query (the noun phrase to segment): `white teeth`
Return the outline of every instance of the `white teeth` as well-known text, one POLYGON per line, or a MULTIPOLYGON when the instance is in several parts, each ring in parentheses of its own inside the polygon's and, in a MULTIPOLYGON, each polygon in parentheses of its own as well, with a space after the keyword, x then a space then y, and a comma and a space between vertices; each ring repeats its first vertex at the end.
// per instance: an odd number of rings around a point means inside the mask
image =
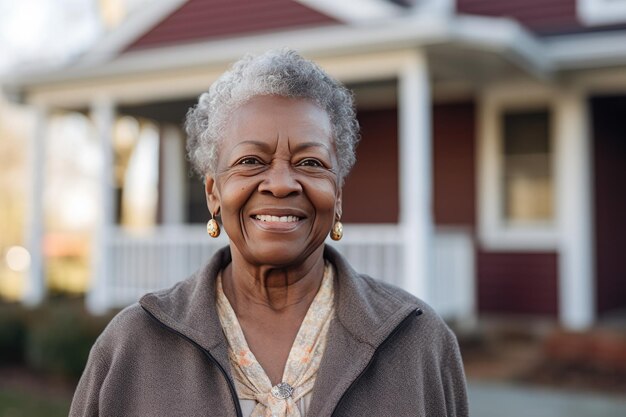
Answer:
POLYGON ((296 222, 300 220, 300 218, 296 216, 283 216, 259 215, 255 215, 255 219, 266 222, 296 222))

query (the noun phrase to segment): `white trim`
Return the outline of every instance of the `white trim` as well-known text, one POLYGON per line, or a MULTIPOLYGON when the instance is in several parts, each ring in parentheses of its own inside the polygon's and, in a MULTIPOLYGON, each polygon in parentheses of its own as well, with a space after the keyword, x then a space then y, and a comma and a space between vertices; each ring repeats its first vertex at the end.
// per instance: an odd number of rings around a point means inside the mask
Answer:
POLYGON ((427 13, 432 15, 436 14, 440 14, 451 15, 455 10, 455 0, 422 0, 411 6, 417 11, 421 13, 427 13))
POLYGON ((175 125, 167 123, 161 125, 160 134, 160 141, 161 145, 159 158, 162 164, 159 171, 160 190, 162 194, 160 199, 162 218, 163 225, 181 224, 185 222, 186 183, 185 154, 185 139, 183 133, 179 127, 175 125))
POLYGON ((95 97, 92 102, 90 111, 92 116, 97 140, 99 144, 101 157, 100 176, 100 199, 99 204, 100 212, 93 236, 93 247, 91 272, 92 276, 89 291, 86 298, 86 306, 92 314, 101 314, 105 312, 107 307, 108 291, 109 286, 107 281, 111 275, 109 253, 109 242, 114 229, 116 200, 115 201, 114 153, 112 136, 115 117, 115 103, 108 97, 95 97))
POLYGON ((399 223, 404 237, 403 258, 405 275, 403 288, 428 302, 431 297, 430 281, 433 277, 433 260, 432 256, 433 222, 431 209, 432 195, 432 157, 431 100, 428 64, 424 51, 418 50, 409 58, 401 69, 398 82, 399 135, 398 158, 399 163, 400 201, 399 223))
POLYGON ((545 48, 546 53, 552 60, 555 66, 563 70, 594 68, 613 65, 626 64, 626 30, 605 32, 556 36, 545 41, 545 48))
POLYGON ((455 328, 463 332, 470 332, 476 328, 478 318, 475 273, 476 269, 474 235, 473 231, 469 228, 440 226, 435 228, 433 236, 433 247, 432 251, 433 263, 433 280, 430 290, 431 304, 444 319, 454 320, 455 328))
MULTIPOLYGON (((520 85, 516 88, 509 86, 487 88, 478 101, 479 113, 477 141, 478 173, 478 236, 483 247, 492 251, 535 251, 556 250, 558 246, 558 208, 555 207, 554 220, 551 224, 523 225, 511 225, 505 223, 501 209, 502 186, 501 181, 502 157, 500 131, 501 114, 504 109, 548 108, 554 121, 554 102, 553 92, 534 83, 533 85, 520 85)), ((556 141, 560 138, 552 121, 553 159, 558 148, 556 141)), ((555 176, 555 188, 557 184, 555 176)), ((555 205, 559 202, 555 199, 555 205)))
POLYGON ((260 53, 270 49, 287 46, 307 55, 341 55, 403 48, 442 41, 449 29, 446 21, 441 19, 420 19, 416 17, 403 17, 391 20, 395 24, 386 24, 350 26, 342 25, 319 28, 302 29, 251 36, 224 39, 128 52, 105 64, 86 67, 74 67, 53 73, 31 74, 23 79, 24 85, 49 84, 66 80, 77 80, 133 74, 154 73, 156 68, 161 71, 172 71, 184 68, 217 65, 224 66, 248 53, 260 53))
MULTIPOLYGON (((63 107, 80 107, 91 100, 94 95, 107 94, 113 96, 118 104, 134 104, 160 100, 171 100, 199 96, 226 68, 225 64, 208 68, 204 67, 188 69, 156 75, 135 74, 110 80, 92 80, 81 83, 61 84, 38 89, 27 97, 27 101, 33 103, 48 103, 63 107)), ((409 51, 405 50, 395 50, 395 51, 316 58, 315 61, 332 75, 345 83, 396 78, 398 71, 409 51)))
POLYGON ((30 136, 28 158, 28 166, 30 173, 29 201, 26 206, 27 210, 26 235, 25 239, 30 256, 30 265, 27 275, 25 290, 22 296, 22 302, 28 306, 39 305, 46 295, 46 284, 44 266, 43 240, 44 234, 44 210, 43 199, 45 184, 46 149, 49 145, 46 137, 48 125, 49 111, 46 107, 38 106, 34 110, 35 119, 33 130, 30 136))
POLYGON ((293 0, 324 14, 334 17, 339 20, 350 23, 360 23, 367 21, 392 17, 400 15, 406 9, 402 7, 384 0, 293 0))
POLYGON ((626 22, 626 0, 577 0, 577 13, 579 18, 584 24, 591 25, 598 25, 616 23, 622 23, 626 22))
POLYGON ((189 0, 161 0, 156 2, 152 2, 147 6, 134 11, 116 28, 111 31, 80 59, 81 64, 85 64, 105 61, 116 55, 153 27, 189 0))
POLYGON ((559 315, 561 323, 568 329, 581 330, 590 327, 595 320, 595 295, 593 243, 593 209, 591 133, 589 123, 589 113, 586 96, 582 92, 570 90, 558 93, 556 121, 560 137, 557 163, 558 196, 560 240, 559 265, 559 315))

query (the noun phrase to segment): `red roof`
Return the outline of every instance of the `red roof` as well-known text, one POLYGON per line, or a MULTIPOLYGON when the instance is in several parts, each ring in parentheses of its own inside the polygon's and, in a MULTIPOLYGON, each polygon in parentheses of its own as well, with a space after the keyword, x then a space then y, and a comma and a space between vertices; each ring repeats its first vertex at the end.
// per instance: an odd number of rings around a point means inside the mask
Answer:
POLYGON ((577 16, 577 0, 461 0, 457 0, 457 9, 459 13, 513 18, 533 30, 540 33, 554 33, 576 31, 582 28, 577 16))
POLYGON ((339 23, 337 20, 292 0, 189 0, 178 9, 127 47, 126 51, 184 43, 222 37, 234 36, 290 28, 325 25, 339 23))

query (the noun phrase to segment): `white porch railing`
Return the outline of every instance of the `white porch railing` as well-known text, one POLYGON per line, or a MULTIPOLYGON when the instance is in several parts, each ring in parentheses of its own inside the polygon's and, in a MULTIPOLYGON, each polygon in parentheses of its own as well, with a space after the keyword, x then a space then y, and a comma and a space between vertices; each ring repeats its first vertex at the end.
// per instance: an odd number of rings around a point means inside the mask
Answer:
MULTIPOLYGON (((91 286, 98 294, 91 294, 102 308, 119 308, 133 303, 144 293, 162 288, 166 288, 187 277, 205 263, 217 249, 229 243, 225 234, 216 239, 209 238, 202 226, 194 225, 159 227, 145 234, 133 234, 121 229, 114 230, 105 255, 110 263, 110 274, 103 285, 91 286)), ((444 318, 452 320, 461 319, 465 322, 473 320, 475 305, 474 278, 474 249, 470 234, 460 230, 437 230, 434 239, 434 275, 428 283, 429 295, 418 295, 430 303, 444 318)), ((395 285, 402 286, 403 268, 401 234, 397 225, 345 225, 344 238, 338 242, 328 241, 350 261, 356 270, 395 285)))

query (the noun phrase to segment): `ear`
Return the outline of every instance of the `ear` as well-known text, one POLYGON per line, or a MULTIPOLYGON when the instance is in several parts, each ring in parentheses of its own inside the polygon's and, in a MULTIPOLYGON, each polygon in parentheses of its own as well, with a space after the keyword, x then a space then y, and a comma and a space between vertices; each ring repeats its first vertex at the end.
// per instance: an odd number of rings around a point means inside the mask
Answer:
POLYGON ((207 204, 208 209, 210 214, 216 215, 219 213, 221 205, 221 201, 218 188, 216 185, 215 179, 212 175, 208 174, 205 177, 205 192, 207 204))
POLYGON ((335 206, 335 214, 336 220, 341 219, 342 215, 342 190, 340 187, 337 192, 335 206))

